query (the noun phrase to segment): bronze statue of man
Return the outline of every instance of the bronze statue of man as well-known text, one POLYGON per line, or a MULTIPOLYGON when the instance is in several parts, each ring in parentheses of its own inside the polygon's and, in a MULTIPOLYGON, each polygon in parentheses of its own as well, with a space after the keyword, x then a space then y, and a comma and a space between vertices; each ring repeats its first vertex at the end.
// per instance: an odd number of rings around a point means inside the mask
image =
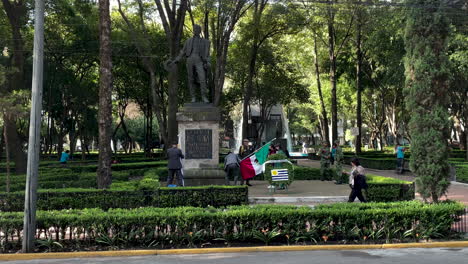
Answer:
POLYGON ((186 59, 186 63, 188 75, 188 84, 191 97, 191 102, 196 102, 195 87, 198 83, 200 87, 201 94, 201 98, 204 103, 208 103, 207 94, 207 88, 206 71, 209 70, 209 56, 210 44, 209 40, 200 37, 201 29, 200 25, 194 25, 194 36, 186 41, 182 49, 179 54, 171 63, 178 63, 184 56, 186 59), (197 80, 195 80, 195 75, 197 76, 197 80))

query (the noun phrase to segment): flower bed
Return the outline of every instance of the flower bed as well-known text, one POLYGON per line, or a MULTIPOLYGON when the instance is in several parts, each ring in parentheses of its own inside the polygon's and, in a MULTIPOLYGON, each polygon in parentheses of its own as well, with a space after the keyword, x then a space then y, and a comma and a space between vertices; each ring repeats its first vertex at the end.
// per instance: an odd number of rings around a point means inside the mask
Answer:
MULTIPOLYGON (((385 243, 417 241, 421 239, 441 238, 448 239, 454 234, 451 230, 452 224, 459 219, 464 210, 464 206, 458 203, 425 204, 414 202, 351 204, 320 205, 315 210, 308 207, 284 206, 240 206, 223 209, 186 207, 178 208, 159 208, 113 209, 106 211, 95 209, 52 211, 38 211, 37 216, 38 237, 47 237, 49 242, 56 242, 65 247, 54 249, 67 251, 96 246, 115 249, 140 247, 151 248, 169 248, 194 247, 206 243, 213 245, 230 245, 234 243, 250 244, 254 243, 271 244, 360 243, 385 243)), ((23 212, 8 213, 0 213, 0 240, 4 241, 4 251, 13 251, 20 247, 21 242, 17 237, 23 229, 23 212)))

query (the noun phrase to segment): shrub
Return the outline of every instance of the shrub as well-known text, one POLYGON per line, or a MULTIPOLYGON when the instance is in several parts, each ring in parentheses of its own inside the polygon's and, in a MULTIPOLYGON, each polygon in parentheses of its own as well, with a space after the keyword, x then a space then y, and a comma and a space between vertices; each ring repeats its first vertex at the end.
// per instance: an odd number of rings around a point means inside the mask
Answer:
MULTIPOLYGON (((68 245, 74 245, 77 241, 83 246, 95 246, 106 238, 112 238, 112 247, 141 247, 156 246, 160 248, 193 247, 195 243, 250 243, 255 236, 265 243, 295 243, 326 243, 332 241, 340 243, 383 243, 416 241, 420 239, 441 238, 451 238, 451 227, 454 222, 460 219, 460 215, 464 214, 464 206, 458 203, 425 204, 418 202, 404 202, 402 203, 347 203, 319 206, 315 209, 305 207, 269 205, 257 206, 236 206, 223 209, 186 207, 178 208, 149 208, 125 209, 111 209, 107 212, 100 209, 68 210, 60 211, 37 211, 37 230, 51 239, 59 242, 69 241, 68 245)), ((21 232, 23 227, 23 212, 2 212, 0 219, 0 238, 13 244, 18 242, 15 236, 21 232)))
POLYGON ((457 165, 456 168, 456 180, 460 182, 468 183, 468 164, 464 164, 462 165, 457 165))
MULTIPOLYGON (((39 190, 38 195, 37 206, 38 210, 54 210, 67 209, 100 208, 106 210, 110 208, 135 208, 148 206, 161 207, 196 206, 204 207, 211 206, 217 207, 233 205, 240 205, 248 203, 248 189, 244 186, 208 186, 192 187, 170 188, 153 188, 154 182, 148 182, 149 186, 145 185, 137 185, 140 190, 133 190, 126 184, 120 186, 125 189, 114 189, 118 186, 114 185, 109 190, 89 189, 71 189, 39 190)), ((0 211, 22 211, 24 207, 24 192, 16 192, 12 193, 0 193, 0 211)), ((154 181, 154 179, 147 178, 149 180, 154 181)))
MULTIPOLYGON (((296 166, 294 167, 295 179, 298 180, 320 180, 320 169, 316 168, 304 167, 296 166)), ((333 178, 334 173, 334 169, 329 168, 325 172, 325 179, 328 180, 332 180, 333 178)))
POLYGON ((157 176, 157 170, 153 169, 150 170, 145 172, 143 179, 138 182, 137 190, 156 190, 160 187, 159 176, 158 174, 157 176))
POLYGON ((366 175, 368 185, 368 189, 364 190, 364 193, 368 201, 377 202, 385 202, 398 201, 413 200, 415 197, 415 188, 414 183, 409 182, 391 178, 373 175, 366 175))

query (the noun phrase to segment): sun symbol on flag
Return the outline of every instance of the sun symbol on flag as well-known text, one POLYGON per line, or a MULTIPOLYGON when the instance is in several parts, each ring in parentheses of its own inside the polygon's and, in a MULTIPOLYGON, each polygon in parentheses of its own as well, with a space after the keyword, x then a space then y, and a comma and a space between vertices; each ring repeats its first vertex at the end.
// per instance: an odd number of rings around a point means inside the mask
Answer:
POLYGON ((278 175, 278 171, 277 170, 273 170, 272 173, 273 176, 277 176, 278 175))

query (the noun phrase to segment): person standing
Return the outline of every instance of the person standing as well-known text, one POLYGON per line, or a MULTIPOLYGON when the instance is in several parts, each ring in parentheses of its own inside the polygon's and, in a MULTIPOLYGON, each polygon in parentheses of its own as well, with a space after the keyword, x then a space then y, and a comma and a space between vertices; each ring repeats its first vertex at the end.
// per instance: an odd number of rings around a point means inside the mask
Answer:
POLYGON ((359 159, 355 158, 351 161, 352 168, 351 172, 347 175, 349 175, 349 185, 351 189, 351 193, 350 193, 348 202, 354 202, 355 198, 357 197, 360 201, 364 203, 367 202, 362 193, 362 189, 366 189, 367 185, 365 175, 365 171, 363 167, 360 165, 359 159))
POLYGON ((71 151, 67 150, 65 152, 64 150, 61 154, 60 163, 63 165, 67 164, 67 162, 70 158, 69 152, 71 151))
POLYGON ((226 185, 230 185, 230 180, 231 176, 234 180, 234 185, 237 185, 239 173, 239 164, 240 160, 238 155, 235 154, 233 150, 231 150, 225 158, 224 161, 224 169, 226 173, 225 175, 226 185))
POLYGON ((343 175, 343 169, 344 157, 342 149, 340 145, 339 144, 339 140, 336 140, 334 144, 335 148, 335 178, 336 184, 341 184, 344 182, 343 175))
POLYGON ((330 166, 330 151, 328 142, 324 141, 323 144, 322 148, 319 150, 320 162, 320 177, 321 181, 324 181, 326 178, 325 174, 329 168, 330 166))
POLYGON ((335 165, 334 164, 336 153, 336 149, 337 145, 336 141, 332 144, 331 155, 330 161, 331 165, 335 165))
MULTIPOLYGON (((239 155, 238 153, 240 159, 243 159, 250 155, 254 151, 252 147, 250 145, 250 141, 247 139, 243 139, 243 142, 239 149, 239 155)), ((247 186, 253 186, 250 184, 250 180, 251 179, 245 181, 245 182, 247 186)), ((244 182, 244 181, 242 178, 241 183, 242 186, 244 182)))
POLYGON ((405 149, 404 147, 397 144, 395 148, 397 159, 397 167, 396 172, 399 174, 403 174, 404 170, 404 153, 405 149))
POLYGON ((181 150, 177 147, 177 143, 173 143, 171 148, 167 150, 168 166, 168 175, 167 184, 168 186, 172 184, 173 180, 174 174, 176 175, 177 179, 178 186, 184 186, 182 172, 181 173, 182 165, 181 159, 184 159, 184 155, 183 155, 181 150))
POLYGON ((304 154, 308 154, 306 143, 305 140, 302 144, 302 153, 304 154))

